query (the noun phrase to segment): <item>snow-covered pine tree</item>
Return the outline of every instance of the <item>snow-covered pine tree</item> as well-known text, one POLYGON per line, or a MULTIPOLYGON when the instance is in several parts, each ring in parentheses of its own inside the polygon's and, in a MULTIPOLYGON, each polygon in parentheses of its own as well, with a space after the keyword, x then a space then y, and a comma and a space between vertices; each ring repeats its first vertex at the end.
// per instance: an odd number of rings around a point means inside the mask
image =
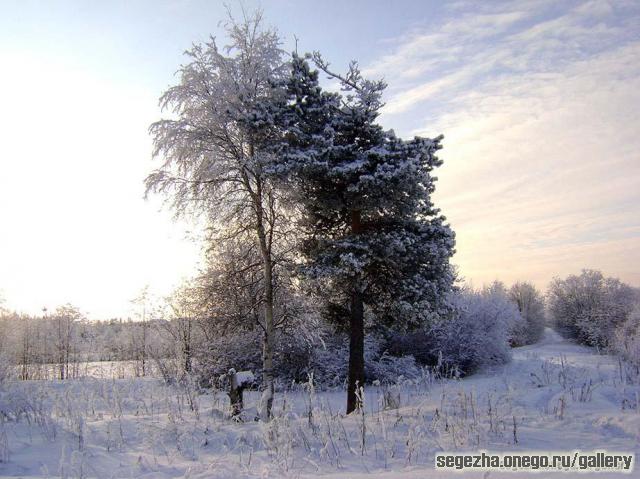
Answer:
POLYGON ((289 100, 285 116, 286 134, 279 157, 277 173, 287 180, 302 208, 304 274, 320 282, 332 298, 328 307, 336 321, 348 324, 350 345, 347 413, 359 407, 356 389, 364 383, 364 306, 371 309, 378 321, 403 325, 424 323, 438 316, 447 309, 446 298, 456 276, 448 260, 454 252, 454 234, 431 200, 436 178, 430 173, 442 163, 435 153, 440 147, 441 136, 435 139, 418 138, 404 142, 391 131, 385 131, 376 121, 383 104, 381 96, 386 84, 363 79, 357 65, 352 63, 345 77, 332 73, 318 53, 312 59, 322 71, 341 84, 342 94, 324 92, 318 83, 319 72, 311 68, 307 59, 293 55, 291 77, 288 84, 289 100))

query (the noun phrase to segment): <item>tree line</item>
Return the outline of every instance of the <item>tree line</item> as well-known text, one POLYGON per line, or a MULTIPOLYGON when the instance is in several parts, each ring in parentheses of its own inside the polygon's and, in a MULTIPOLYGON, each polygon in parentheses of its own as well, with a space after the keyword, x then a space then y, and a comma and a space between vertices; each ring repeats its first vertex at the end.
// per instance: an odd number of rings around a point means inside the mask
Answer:
MULTIPOLYGON (((0 308, 0 378, 15 377, 22 379, 71 379, 93 374, 90 368, 103 361, 109 377, 153 376, 174 383, 189 374, 205 387, 219 386, 218 379, 230 369, 259 371, 262 366, 261 344, 264 332, 258 324, 259 315, 251 320, 246 316, 246 298, 236 299, 230 293, 243 293, 243 289, 216 275, 218 286, 211 282, 211 269, 198 278, 180 287, 170 297, 157 300, 144 293, 146 305, 135 320, 96 321, 87 319, 77 308, 67 305, 39 316, 22 315, 0 308), (210 297, 216 290, 222 295, 210 297)), ((453 314, 416 328, 400 329, 380 325, 369 313, 365 319, 367 334, 364 347, 365 382, 394 383, 402 379, 420 378, 424 367, 444 376, 467 376, 483 366, 501 364, 510 360, 511 348, 534 343, 541 339, 545 326, 550 326, 577 342, 620 355, 628 364, 627 374, 640 375, 640 295, 637 289, 592 270, 584 270, 581 274, 554 279, 545 295, 529 283, 519 282, 508 288, 498 281, 479 290, 462 286, 449 297, 453 314)), ((290 296, 289 320, 278 328, 275 342, 273 372, 280 388, 307 381, 311 375, 317 388, 342 388, 346 384, 349 355, 347 334, 322 315, 323 304, 308 296, 290 296)))

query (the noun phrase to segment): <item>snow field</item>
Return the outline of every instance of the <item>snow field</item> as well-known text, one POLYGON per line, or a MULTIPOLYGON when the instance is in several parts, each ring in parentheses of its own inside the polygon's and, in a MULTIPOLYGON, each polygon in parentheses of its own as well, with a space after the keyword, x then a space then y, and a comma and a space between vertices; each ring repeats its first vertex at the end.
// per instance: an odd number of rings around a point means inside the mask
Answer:
MULTIPOLYGON (((639 383, 616 357, 596 355, 591 349, 566 342, 549 329, 539 344, 515 349, 511 364, 484 370, 463 380, 442 379, 426 373, 419 380, 407 381, 399 377, 397 384, 366 387, 363 411, 344 417, 345 391, 316 392, 312 384, 298 385, 276 395, 273 420, 267 424, 254 421, 260 395, 255 391, 246 392, 244 422, 233 421, 229 416, 226 393, 213 391, 199 395, 193 382, 169 386, 156 379, 86 379, 70 381, 24 381, 4 385, 0 402, 0 477, 187 477, 200 478, 277 477, 423 477, 446 477, 445 473, 434 469, 433 455, 440 451, 561 451, 602 449, 638 453, 640 449, 639 383)), ((490 477, 520 477, 524 475, 491 472, 490 477)), ((462 477, 485 477, 484 473, 466 473, 462 477)), ((539 473, 537 477, 558 477, 557 473, 539 473)), ((612 473, 596 477, 623 477, 612 473)), ((631 477, 640 477, 637 469, 631 477)))

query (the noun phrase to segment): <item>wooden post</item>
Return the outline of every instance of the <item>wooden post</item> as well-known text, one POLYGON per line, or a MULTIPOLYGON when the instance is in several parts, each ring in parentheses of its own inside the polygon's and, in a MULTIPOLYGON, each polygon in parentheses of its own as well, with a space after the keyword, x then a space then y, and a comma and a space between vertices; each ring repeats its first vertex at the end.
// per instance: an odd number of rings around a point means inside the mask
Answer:
POLYGON ((229 389, 228 393, 231 405, 232 417, 237 418, 243 411, 243 390, 254 381, 254 374, 250 371, 245 371, 237 372, 232 367, 226 375, 229 383, 229 389))

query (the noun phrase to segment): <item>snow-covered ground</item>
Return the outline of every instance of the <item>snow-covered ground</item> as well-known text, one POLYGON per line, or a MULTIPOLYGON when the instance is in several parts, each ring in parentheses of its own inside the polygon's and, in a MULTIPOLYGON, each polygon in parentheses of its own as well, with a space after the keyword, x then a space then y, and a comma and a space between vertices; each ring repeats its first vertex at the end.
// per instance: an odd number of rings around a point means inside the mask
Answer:
MULTIPOLYGON (((344 391, 316 393, 306 386, 276 396, 275 417, 268 425, 253 421, 259 394, 253 392, 245 393, 246 422, 232 422, 226 414, 227 397, 221 393, 197 395, 191 387, 166 386, 156 379, 88 379, 60 382, 19 382, 3 386, 0 404, 0 462, 0 477, 178 477, 211 478, 272 477, 395 478, 432 478, 452 475, 434 469, 434 453, 441 451, 562 451, 603 449, 637 454, 640 450, 640 412, 638 407, 639 385, 628 383, 617 359, 562 340, 556 333, 548 329, 541 343, 514 350, 514 362, 461 380, 440 380, 428 374, 419 382, 400 381, 396 386, 366 388, 364 413, 344 417, 344 391)), ((523 477, 524 473, 472 472, 461 477, 523 477)), ((558 473, 538 473, 536 477, 564 477, 558 473)), ((599 473, 596 477, 629 477, 614 473, 599 473)), ((638 467, 631 477, 640 477, 638 467)))

